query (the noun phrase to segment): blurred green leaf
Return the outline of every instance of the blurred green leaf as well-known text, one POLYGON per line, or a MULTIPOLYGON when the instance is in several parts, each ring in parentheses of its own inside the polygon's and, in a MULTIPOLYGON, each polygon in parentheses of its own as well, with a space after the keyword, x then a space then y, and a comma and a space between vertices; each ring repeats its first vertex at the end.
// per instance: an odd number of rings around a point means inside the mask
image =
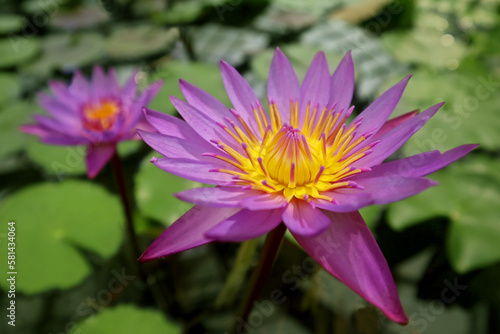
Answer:
MULTIPOLYGON (((123 239, 122 212, 118 199, 101 188, 89 182, 75 181, 67 181, 60 183, 44 183, 31 186, 11 195, 3 201, 0 207, 0 222, 16 221, 16 270, 19 274, 16 283, 16 289, 27 294, 39 293, 53 288, 68 289, 80 283, 92 270, 78 249, 83 249, 107 258, 117 251, 123 239)), ((7 234, 1 234, 2 246, 7 244, 7 234)), ((4 277, 0 284, 5 290, 7 282, 4 277)), ((7 252, 7 247, 3 247, 2 252, 7 252)))
POLYGON ((435 29, 419 29, 406 32, 402 31, 389 32, 382 35, 381 40, 385 47, 401 62, 408 63, 417 64, 434 68, 447 68, 452 70, 457 68, 466 51, 465 44, 450 34, 445 34, 435 29))
POLYGON ((45 170, 49 174, 55 175, 60 179, 67 175, 77 175, 84 174, 86 170, 85 162, 86 150, 85 146, 61 146, 42 143, 33 138, 27 146, 26 151, 30 159, 45 170))
POLYGON ((195 0, 185 0, 180 2, 176 2, 168 9, 155 16, 155 19, 162 23, 171 24, 183 24, 190 23, 194 21, 203 13, 205 5, 203 1, 195 0))
POLYGON ((34 58, 38 54, 40 50, 40 43, 38 39, 31 37, 27 37, 20 35, 13 35, 8 38, 0 39, 0 68, 7 68, 12 67, 23 64, 34 58))
MULTIPOLYGON (((194 205, 179 200, 172 195, 174 193, 201 186, 201 184, 188 180, 179 177, 161 170, 150 162, 151 154, 147 158, 142 161, 139 171, 135 178, 135 197, 139 208, 144 215, 157 220, 168 226, 190 209, 194 205)), ((156 153, 155 156, 160 156, 156 153)))
MULTIPOLYGON (((442 150, 448 150, 459 145, 470 143, 480 143, 483 149, 494 150, 500 148, 500 118, 496 117, 498 106, 500 102, 500 92, 498 88, 500 80, 483 71, 460 71, 432 73, 425 70, 415 71, 394 114, 395 115, 418 108, 422 111, 437 103, 445 101, 445 105, 438 111, 436 115, 405 144, 403 150, 406 156, 437 149, 442 150)), ((383 87, 381 92, 396 82, 393 81, 383 87)))
POLYGON ((40 76, 47 76, 51 74, 53 70, 59 69, 65 71, 70 71, 97 62, 104 53, 105 42, 102 36, 96 33, 75 33, 71 34, 54 34, 50 35, 43 40, 43 52, 41 57, 23 68, 24 71, 30 74, 40 76))
POLYGON ((427 219, 439 216, 450 218, 451 223, 447 243, 448 255, 451 263, 458 272, 462 273, 486 266, 500 260, 500 250, 497 245, 500 238, 500 227, 498 223, 500 196, 500 176, 498 170, 498 161, 484 156, 466 158, 463 162, 455 163, 445 170, 433 174, 431 178, 440 181, 440 185, 413 197, 390 205, 388 217, 389 223, 395 230, 401 230, 420 223, 427 219))
POLYGON ((24 17, 19 15, 13 14, 1 14, 0 17, 0 34, 4 34, 16 32, 20 30, 24 27, 25 23, 25 21, 24 17))
POLYGON ((120 305, 110 309, 105 309, 95 316, 88 318, 71 328, 70 334, 103 334, 116 333, 125 334, 148 333, 178 334, 182 333, 181 327, 172 321, 165 318, 162 313, 156 310, 146 309, 142 309, 136 306, 130 305, 120 305))
POLYGON ((155 99, 149 104, 149 108, 171 114, 175 113, 175 110, 169 99, 169 95, 184 99, 179 87, 179 79, 182 79, 206 91, 211 94, 228 107, 231 104, 225 90, 222 80, 219 68, 217 66, 203 63, 189 63, 175 60, 169 61, 160 66, 148 79, 152 82, 163 78, 165 82, 155 99))
POLYGON ((178 38, 178 31, 176 28, 166 29, 156 26, 143 24, 135 26, 121 26, 115 27, 107 41, 106 48, 108 55, 115 60, 127 60, 143 58, 161 53, 172 47, 175 42, 178 38))
POLYGON ((0 142, 2 143, 0 146, 0 157, 3 157, 21 150, 25 145, 29 136, 27 134, 20 132, 19 127, 20 126, 29 122, 32 111, 38 107, 28 102, 16 102, 14 103, 8 103, 1 107, 0 114, 0 142))
POLYGON ((10 100, 15 99, 20 93, 21 89, 21 85, 17 77, 13 74, 0 72, 0 106, 6 102, 10 100))

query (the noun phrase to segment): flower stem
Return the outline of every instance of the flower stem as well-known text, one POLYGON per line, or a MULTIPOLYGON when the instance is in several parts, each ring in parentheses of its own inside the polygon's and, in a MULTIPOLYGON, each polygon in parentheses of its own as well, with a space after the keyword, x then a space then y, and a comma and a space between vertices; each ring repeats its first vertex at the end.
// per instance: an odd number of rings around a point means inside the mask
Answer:
POLYGON ((126 219, 126 227, 132 250, 134 259, 138 273, 143 280, 146 279, 140 263, 136 260, 140 257, 140 253, 137 238, 133 221, 130 203, 125 182, 125 179, 121 161, 116 151, 111 159, 111 163, 112 167, 119 193, 126 219))
POLYGON ((247 292, 243 301, 240 314, 243 321, 246 322, 254 303, 259 296, 269 275, 282 243, 286 230, 286 226, 282 223, 275 228, 275 229, 268 233, 260 254, 257 265, 252 274, 247 292))

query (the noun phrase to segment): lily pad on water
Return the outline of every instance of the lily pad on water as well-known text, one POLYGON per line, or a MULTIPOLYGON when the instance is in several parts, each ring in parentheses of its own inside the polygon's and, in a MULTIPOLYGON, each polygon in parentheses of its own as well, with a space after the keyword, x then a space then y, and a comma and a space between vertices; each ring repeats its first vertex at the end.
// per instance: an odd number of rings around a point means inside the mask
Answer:
POLYGON ((53 70, 59 69, 65 71, 70 71, 97 62, 100 57, 104 54, 104 48, 105 42, 102 36, 96 33, 84 33, 78 34, 56 34, 50 35, 43 40, 43 52, 41 57, 23 68, 26 72, 40 76, 49 76, 53 70))
POLYGON ((15 99, 19 94, 21 90, 21 85, 19 81, 17 76, 9 73, 4 73, 0 72, 0 106, 7 102, 7 101, 15 99))
POLYGON ((31 103, 27 102, 17 102, 15 103, 6 103, 0 110, 0 142, 2 143, 0 146, 0 157, 4 157, 8 155, 16 152, 22 149, 25 145, 29 136, 19 131, 19 126, 28 123, 30 120, 30 116, 37 107, 31 103))
POLYGON ((110 309, 105 309, 95 316, 85 319, 71 329, 70 334, 98 334, 119 333, 123 334, 152 333, 177 334, 182 333, 181 327, 177 324, 170 320, 165 318, 161 312, 156 310, 144 309, 131 305, 120 305, 110 309))
POLYGON ((24 27, 25 23, 26 22, 24 17, 20 15, 12 14, 1 14, 0 17, 0 34, 14 33, 20 30, 24 27))
POLYGON ((399 231, 434 217, 447 217, 451 223, 447 239, 448 256, 452 265, 458 272, 463 273, 489 265, 500 260, 500 250, 497 245, 500 237, 500 227, 498 223, 500 196, 500 179, 497 160, 484 156, 466 158, 448 167, 446 171, 441 171, 430 176, 442 184, 413 197, 390 205, 388 217, 389 224, 399 231))
POLYGON ((152 156, 159 156, 159 154, 152 154, 142 161, 139 171, 135 178, 135 197, 139 208, 144 215, 157 220, 168 226, 190 209, 194 205, 179 200, 172 195, 174 193, 201 186, 201 184, 188 180, 179 177, 161 170, 149 161, 152 156))
MULTIPOLYGON (((112 256, 118 249, 123 239, 123 220, 122 211, 118 199, 100 187, 89 182, 77 181, 67 181, 60 183, 43 183, 28 187, 9 196, 0 206, 0 220, 4 222, 14 221, 16 232, 16 262, 15 271, 19 272, 16 283, 16 289, 26 294, 33 294, 57 288, 68 289, 80 283, 92 270, 90 265, 85 259, 80 249, 95 253, 104 258, 112 256)), ((4 290, 8 282, 4 279, 7 271, 3 271, 0 285, 4 290)), ((7 245, 7 234, 1 234, 0 239, 2 245, 7 245)), ((3 257, 7 258, 7 247, 2 247, 3 257)))
POLYGON ((8 68, 23 64, 31 60, 39 53, 40 49, 40 44, 39 40, 33 37, 25 37, 21 35, 13 35, 8 38, 0 39, 0 68, 8 68))
POLYGON ((143 58, 161 53, 171 48, 178 38, 178 31, 175 27, 167 30, 156 25, 142 25, 121 27, 115 27, 106 44, 106 49, 109 56, 115 60, 127 60, 143 58))

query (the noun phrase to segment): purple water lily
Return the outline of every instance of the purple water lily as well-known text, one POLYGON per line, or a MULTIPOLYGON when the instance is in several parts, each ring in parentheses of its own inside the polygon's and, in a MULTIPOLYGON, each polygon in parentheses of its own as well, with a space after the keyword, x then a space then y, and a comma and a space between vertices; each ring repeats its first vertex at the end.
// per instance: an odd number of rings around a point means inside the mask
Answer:
POLYGON ((477 145, 464 145, 443 153, 434 151, 399 160, 382 163, 431 118, 443 104, 438 104, 420 113, 413 112, 387 121, 398 102, 408 81, 409 76, 388 90, 350 122, 346 123, 353 110, 351 103, 354 87, 354 67, 349 51, 331 76, 324 53, 317 53, 301 85, 286 56, 277 48, 271 65, 268 84, 268 109, 267 113, 250 86, 236 70, 222 60, 221 65, 222 77, 233 108, 228 108, 203 90, 181 80, 180 85, 187 102, 171 97, 172 102, 185 121, 145 108, 145 117, 159 133, 138 131, 143 140, 165 157, 151 160, 157 167, 184 178, 217 186, 192 189, 175 195, 180 199, 197 204, 166 230, 142 255, 141 261, 152 260, 215 241, 241 242, 266 234, 283 222, 304 250, 329 272, 382 311, 393 321, 407 323, 390 270, 376 242, 357 210, 370 204, 384 204, 400 200, 421 192, 437 183, 423 177, 451 163, 471 151, 477 145))
POLYGON ((156 82, 148 87, 137 98, 137 90, 136 73, 133 74, 123 87, 120 87, 113 69, 106 75, 100 66, 95 66, 93 72, 92 81, 86 79, 77 71, 70 86, 58 81, 53 81, 49 83, 53 96, 44 93, 40 93, 39 103, 51 116, 38 115, 32 116, 38 123, 22 126, 21 130, 27 133, 39 136, 41 141, 48 144, 61 145, 87 145, 86 163, 88 177, 94 178, 116 152, 116 146, 118 142, 130 139, 138 139, 136 129, 142 129, 154 131, 144 119, 140 110, 151 101, 161 87, 162 82, 156 82))

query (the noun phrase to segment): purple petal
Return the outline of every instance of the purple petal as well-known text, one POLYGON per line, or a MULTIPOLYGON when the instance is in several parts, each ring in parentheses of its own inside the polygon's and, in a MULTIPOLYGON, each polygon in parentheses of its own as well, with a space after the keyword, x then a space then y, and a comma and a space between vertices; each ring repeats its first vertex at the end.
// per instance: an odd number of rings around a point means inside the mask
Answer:
POLYGON ((355 77, 354 68, 351 51, 348 51, 331 77, 329 106, 336 103, 336 110, 344 110, 345 113, 350 107, 353 95, 355 83, 355 77))
POLYGON ((401 159, 385 163, 373 167, 369 174, 372 176, 376 176, 397 175, 405 177, 421 177, 432 173, 452 163, 461 158, 477 147, 479 145, 471 144, 459 146, 444 153, 436 151, 427 152, 401 159))
POLYGON ((143 108, 143 113, 145 118, 158 132, 163 134, 188 140, 203 140, 185 121, 173 116, 147 108, 143 108))
POLYGON ((370 140, 372 142, 377 140, 385 134, 396 127, 417 115, 418 115, 418 111, 412 111, 407 113, 391 119, 384 123, 384 125, 378 130, 376 134, 371 137, 370 140))
POLYGON ((260 133, 258 125, 255 118, 252 105, 256 106, 259 102, 258 98, 251 87, 243 77, 231 66, 223 61, 221 61, 220 64, 222 78, 228 95, 235 109, 250 128, 255 135, 260 138, 260 133))
MULTIPOLYGON (((320 110, 327 106, 330 96, 330 77, 328 64, 324 52, 318 52, 312 62, 307 72, 300 89, 300 97, 299 101, 300 105, 299 110, 301 116, 298 118, 303 121, 308 103, 313 108, 318 104, 320 110)), ((319 118, 319 112, 317 116, 319 118)))
MULTIPOLYGON (((73 127, 80 126, 81 122, 80 116, 77 109, 78 105, 74 103, 70 106, 48 95, 41 93, 39 96, 39 105, 60 122, 66 124, 73 127)), ((56 87, 52 89, 57 89, 56 87)))
POLYGON ((233 180, 231 175, 220 172, 210 171, 222 168, 234 170, 234 167, 230 166, 222 166, 221 164, 214 162, 215 163, 204 162, 187 159, 159 158, 153 158, 151 162, 161 169, 168 172, 183 178, 189 179, 197 182, 218 185, 229 185, 233 180))
POLYGON ((330 219, 322 213, 320 209, 313 208, 310 204, 303 200, 294 200, 288 204, 283 213, 283 220, 285 224, 292 232, 302 236, 314 236, 323 232, 331 223, 330 219))
POLYGON ((80 138, 82 137, 82 133, 78 127, 63 122, 59 119, 52 118, 42 115, 33 115, 33 119, 34 119, 43 127, 51 131, 55 134, 62 134, 75 137, 80 138))
POLYGON ((268 210, 280 208, 284 207, 287 202, 285 197, 280 194, 267 193, 263 193, 254 196, 250 196, 244 199, 240 203, 240 205, 250 210, 268 210))
POLYGON ((91 98, 97 100, 110 96, 110 87, 108 79, 101 66, 96 65, 93 69, 91 89, 91 98))
POLYGON ((210 152, 214 152, 215 148, 204 141, 191 141, 178 138, 157 133, 153 133, 139 130, 137 132, 144 141, 153 149, 166 157, 173 158, 181 158, 195 160, 212 162, 214 158, 202 155, 205 153, 210 152))
POLYGON ((252 211, 244 209, 218 224, 206 232, 205 234, 208 238, 212 238, 218 241, 236 242, 240 242, 256 238, 268 233, 281 223, 281 210, 252 211))
POLYGON ((89 93, 90 87, 89 83, 87 80, 79 71, 76 71, 73 77, 72 83, 71 84, 69 88, 69 92, 80 102, 84 102, 88 100, 90 92, 89 93))
POLYGON ((323 233, 315 237, 304 237, 299 234, 292 232, 295 238, 308 254, 312 257, 326 270, 369 302, 380 309, 391 320, 399 323, 406 324, 408 319, 403 310, 394 281, 386 261, 375 240, 358 212, 344 213, 345 214, 328 212, 326 214, 332 222, 329 228, 323 233))
POLYGON ((277 47, 272 61, 268 81, 268 96, 277 103, 283 123, 290 123, 290 99, 296 100, 300 95, 300 86, 299 81, 293 67, 281 50, 277 47))
POLYGON ((137 92, 137 78, 138 70, 134 70, 132 74, 122 89, 122 91, 121 96, 125 97, 131 101, 136 98, 135 97, 137 92))
POLYGON ((173 105, 190 126, 202 137, 207 141, 214 140, 220 140, 226 144, 233 144, 232 147, 240 153, 244 154, 243 150, 235 140, 224 130, 222 126, 226 127, 226 125, 219 124, 214 120, 208 117, 193 106, 173 96, 169 96, 173 105))
POLYGON ((94 178, 106 164, 111 158, 116 151, 116 143, 111 144, 94 146, 89 146, 87 152, 86 156, 86 160, 87 174, 89 178, 94 178))
POLYGON ((410 74, 397 84, 388 90, 373 102, 357 117, 352 121, 355 123, 362 119, 361 124, 356 131, 358 135, 353 139, 356 139, 369 132, 375 132, 379 130, 386 121, 398 103, 411 76, 410 74))
POLYGON ((315 202, 317 206, 323 209, 336 212, 348 212, 356 210, 369 205, 378 204, 385 204, 395 202, 417 194, 437 184, 435 181, 419 177, 417 178, 403 177, 395 174, 371 177, 370 172, 366 172, 349 179, 355 182, 364 189, 346 189, 329 192, 324 192, 324 195, 331 197, 336 201, 333 203, 321 200, 315 202))
POLYGON ((148 248, 142 255, 139 260, 143 262, 166 256, 206 244, 215 240, 205 236, 205 232, 213 227, 217 224, 238 212, 240 208, 213 208, 197 205, 192 208, 162 233, 148 248))
POLYGON ((135 126, 142 116, 143 116, 141 112, 143 107, 146 107, 150 102, 157 94, 161 88, 164 82, 162 79, 148 86, 134 102, 129 111, 129 115, 127 115, 127 119, 124 125, 125 128, 129 128, 135 126))
POLYGON ((173 195, 180 199, 189 203, 200 204, 205 206, 220 207, 241 207, 240 202, 249 196, 254 196, 260 194, 261 192, 250 190, 242 190, 241 187, 205 187, 199 188, 190 189, 173 195))
POLYGON ((398 149, 433 116, 444 103, 440 103, 411 118, 404 123, 391 130, 381 137, 380 138, 380 143, 374 148, 373 153, 362 158, 356 162, 356 167, 370 167, 381 163, 382 162, 398 149))

